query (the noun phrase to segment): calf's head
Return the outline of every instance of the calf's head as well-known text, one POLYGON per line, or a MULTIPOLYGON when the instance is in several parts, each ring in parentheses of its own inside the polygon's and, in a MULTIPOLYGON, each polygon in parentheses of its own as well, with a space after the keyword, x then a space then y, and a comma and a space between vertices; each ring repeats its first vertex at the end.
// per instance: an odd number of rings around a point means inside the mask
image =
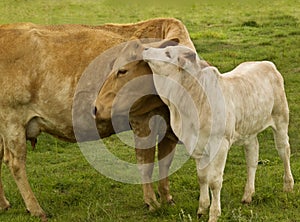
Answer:
POLYGON ((145 48, 142 54, 144 62, 147 62, 154 74, 163 75, 161 76, 170 77, 179 81, 184 75, 181 74, 182 71, 188 72, 190 74, 194 75, 209 65, 206 61, 200 60, 195 52, 189 48, 184 46, 171 46, 164 48, 145 48))
MULTIPOLYGON (((152 48, 144 49, 143 53, 142 53, 144 61, 148 63, 153 73, 153 79, 156 91, 166 105, 170 107, 172 102, 178 109, 178 103, 182 108, 182 104, 186 104, 186 99, 192 96, 194 101, 200 98, 198 96, 202 86, 198 81, 203 69, 210 65, 205 61, 198 58, 196 52, 184 46, 170 46, 165 48, 152 48)), ((175 116, 179 116, 179 113, 173 115, 173 120, 175 116)), ((182 109, 186 109, 190 105, 187 105, 182 109)))

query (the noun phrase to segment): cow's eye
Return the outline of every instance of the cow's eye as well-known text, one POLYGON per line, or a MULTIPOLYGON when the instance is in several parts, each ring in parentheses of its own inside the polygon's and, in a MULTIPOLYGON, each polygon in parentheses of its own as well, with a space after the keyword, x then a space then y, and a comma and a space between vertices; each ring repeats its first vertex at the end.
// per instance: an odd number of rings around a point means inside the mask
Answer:
POLYGON ((129 71, 125 69, 119 69, 117 73, 117 76, 123 75, 127 73, 129 71))

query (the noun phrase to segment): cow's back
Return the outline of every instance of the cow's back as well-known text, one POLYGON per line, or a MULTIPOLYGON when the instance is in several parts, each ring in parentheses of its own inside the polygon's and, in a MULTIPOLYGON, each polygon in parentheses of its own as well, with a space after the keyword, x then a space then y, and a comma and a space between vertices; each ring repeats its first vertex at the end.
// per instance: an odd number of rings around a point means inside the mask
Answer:
POLYGON ((117 33, 125 38, 129 40, 132 39, 142 39, 147 38, 160 39, 158 40, 165 39, 169 39, 178 38, 181 44, 186 46, 194 50, 195 48, 193 43, 190 38, 188 31, 185 26, 182 22, 176 19, 172 18, 158 18, 144 21, 131 24, 107 24, 95 27, 95 28, 105 30, 112 32, 117 33))
POLYGON ((69 96, 73 96, 74 90, 77 82, 84 70, 94 58, 107 49, 116 45, 124 41, 122 37, 114 33, 101 30, 94 30, 81 26, 65 25, 63 29, 52 30, 46 27, 29 24, 18 24, 14 27, 13 25, 1 27, 0 32, 0 70, 1 74, 0 83, 7 86, 3 91, 13 95, 18 85, 22 85, 33 93, 39 88, 44 87, 48 92, 63 90, 67 83, 70 88, 69 96), (23 83, 21 84, 8 84, 12 82, 23 83))

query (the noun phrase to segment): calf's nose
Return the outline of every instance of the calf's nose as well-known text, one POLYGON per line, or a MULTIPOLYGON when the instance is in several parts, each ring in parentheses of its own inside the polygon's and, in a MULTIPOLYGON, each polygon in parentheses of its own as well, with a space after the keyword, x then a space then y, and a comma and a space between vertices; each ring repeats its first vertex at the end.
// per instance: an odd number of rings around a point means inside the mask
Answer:
POLYGON ((145 62, 149 62, 149 59, 147 55, 147 50, 150 48, 145 48, 142 54, 142 57, 145 62))

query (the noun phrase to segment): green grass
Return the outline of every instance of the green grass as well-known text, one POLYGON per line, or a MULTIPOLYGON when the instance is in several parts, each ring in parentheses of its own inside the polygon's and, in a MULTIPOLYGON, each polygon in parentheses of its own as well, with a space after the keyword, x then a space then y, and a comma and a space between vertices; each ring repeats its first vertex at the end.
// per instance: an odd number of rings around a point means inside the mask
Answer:
MULTIPOLYGON (((219 221, 280 221, 287 222, 300 221, 300 130, 300 30, 300 0, 256 1, 243 0, 191 1, 187 4, 178 5, 172 1, 166 1, 161 7, 153 1, 135 1, 131 2, 116 0, 112 1, 106 0, 69 0, 65 1, 51 0, 30 0, 1 0, 0 5, 0 24, 18 22, 30 22, 44 24, 77 23, 93 24, 134 22, 155 17, 175 17, 180 19, 186 24, 199 55, 224 72, 228 71, 243 61, 256 60, 272 60, 285 78, 285 84, 290 110, 290 126, 289 131, 292 153, 291 161, 295 182, 294 193, 287 194, 282 192, 282 181, 283 167, 275 149, 270 129, 260 135, 260 162, 257 173, 256 186, 256 193, 251 204, 245 205, 240 203, 246 178, 246 168, 243 150, 239 147, 232 147, 227 161, 222 192, 222 215, 219 221)), ((32 151, 29 145, 27 170, 31 185, 41 205, 50 216, 48 221, 191 221, 196 221, 199 192, 194 161, 190 160, 179 170, 170 177, 172 193, 177 205, 173 207, 164 206, 155 212, 148 212, 143 203, 141 185, 122 184, 105 177, 92 168, 82 155, 77 145, 59 141, 47 135, 41 135, 36 150, 32 151)), ((0 221, 40 221, 26 213, 23 201, 7 168, 3 167, 3 178, 6 195, 12 205, 12 210, 0 212, 0 221)), ((130 162, 134 162, 134 151, 121 143, 114 136, 105 140, 111 147, 112 151, 130 162)), ((181 145, 177 149, 185 149, 181 145)))

